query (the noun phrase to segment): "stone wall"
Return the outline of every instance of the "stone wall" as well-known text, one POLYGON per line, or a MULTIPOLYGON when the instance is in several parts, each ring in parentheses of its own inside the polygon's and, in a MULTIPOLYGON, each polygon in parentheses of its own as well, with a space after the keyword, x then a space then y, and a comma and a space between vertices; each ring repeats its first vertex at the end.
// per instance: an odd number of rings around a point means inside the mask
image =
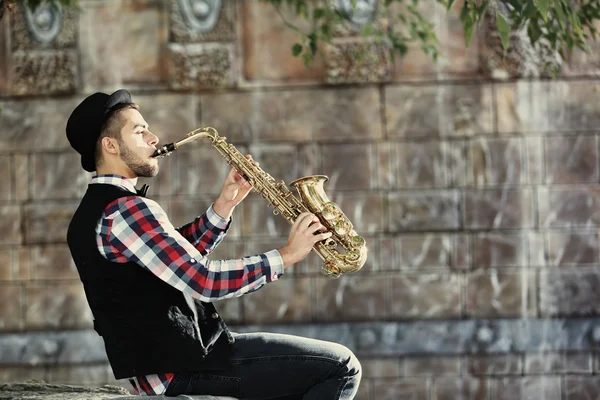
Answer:
MULTIPOLYGON (((286 278, 251 295, 217 304, 227 321, 241 331, 262 330, 286 332, 337 341, 350 346, 361 358, 365 372, 359 400, 432 399, 585 399, 600 396, 600 359, 596 352, 600 343, 600 180, 598 124, 600 120, 598 46, 588 55, 575 53, 556 80, 547 80, 534 53, 515 35, 511 51, 503 58, 495 32, 485 25, 469 49, 465 49, 458 13, 460 3, 450 15, 430 4, 426 13, 435 22, 445 59, 435 65, 416 48, 394 64, 378 44, 359 38, 349 22, 309 70, 290 54, 294 36, 271 7, 256 1, 223 1, 217 14, 202 14, 201 0, 79 0, 80 9, 55 14, 43 9, 34 17, 17 8, 0 20, 0 259, 0 383, 35 378, 57 383, 129 385, 113 380, 100 339, 92 329, 91 316, 65 241, 66 226, 90 178, 64 136, 66 118, 79 101, 93 92, 129 88, 154 132, 167 144, 200 126, 213 126, 244 152, 250 152, 273 177, 289 181, 308 174, 328 174, 327 191, 367 239, 370 249, 368 264, 358 273, 331 280, 320 274, 320 263, 315 254, 293 268, 286 278), (356 62, 347 56, 358 52, 366 56, 356 62)), ((150 196, 161 203, 178 225, 204 211, 218 193, 228 167, 210 145, 195 142, 162 162, 160 175, 151 182, 150 196)), ((272 215, 263 199, 252 194, 234 214, 235 226, 213 257, 231 258, 272 249, 285 243, 289 227, 283 219, 272 215)))

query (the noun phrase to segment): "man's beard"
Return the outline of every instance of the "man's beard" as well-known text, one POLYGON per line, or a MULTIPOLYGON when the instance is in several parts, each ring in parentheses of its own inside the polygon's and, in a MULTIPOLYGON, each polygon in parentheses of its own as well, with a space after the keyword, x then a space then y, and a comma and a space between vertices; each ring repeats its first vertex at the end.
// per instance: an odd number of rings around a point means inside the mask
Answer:
POLYGON ((137 177, 153 177, 157 175, 159 169, 157 164, 153 165, 147 160, 143 159, 132 151, 123 141, 119 141, 119 146, 121 150, 120 157, 123 162, 135 173, 137 177))

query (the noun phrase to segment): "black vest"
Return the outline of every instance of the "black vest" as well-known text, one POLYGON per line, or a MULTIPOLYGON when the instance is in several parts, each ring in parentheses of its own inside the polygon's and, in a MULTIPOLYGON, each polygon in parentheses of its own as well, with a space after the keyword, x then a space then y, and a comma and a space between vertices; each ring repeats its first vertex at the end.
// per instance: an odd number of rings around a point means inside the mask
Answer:
POLYGON ((98 251, 95 228, 106 206, 120 197, 137 195, 126 190, 110 184, 90 184, 88 189, 68 228, 67 241, 85 291, 88 302, 94 317, 94 328, 103 337, 109 361, 116 379, 152 374, 201 370, 208 360, 226 352, 233 340, 224 322, 217 313, 213 304, 202 302, 184 294, 163 281, 146 269, 134 262, 118 263, 108 261, 98 251))

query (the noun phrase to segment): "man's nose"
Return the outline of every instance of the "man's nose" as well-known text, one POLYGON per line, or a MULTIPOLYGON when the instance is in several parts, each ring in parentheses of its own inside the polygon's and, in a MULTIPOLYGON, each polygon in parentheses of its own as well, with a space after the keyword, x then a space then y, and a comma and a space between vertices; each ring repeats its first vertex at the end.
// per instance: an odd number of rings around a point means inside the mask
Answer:
POLYGON ((150 139, 148 143, 152 146, 156 146, 154 145, 158 144, 159 140, 157 136, 150 132, 149 131, 150 139))

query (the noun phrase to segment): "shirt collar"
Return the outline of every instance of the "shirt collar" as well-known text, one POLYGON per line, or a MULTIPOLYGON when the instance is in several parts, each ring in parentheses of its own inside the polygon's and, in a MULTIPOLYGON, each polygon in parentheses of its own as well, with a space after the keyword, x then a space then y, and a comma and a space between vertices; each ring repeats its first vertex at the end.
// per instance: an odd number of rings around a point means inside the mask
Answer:
POLYGON ((120 175, 112 174, 104 174, 102 175, 97 175, 92 178, 90 184, 109 184, 117 186, 132 192, 136 193, 135 183, 138 180, 134 179, 129 179, 124 177, 120 175))

